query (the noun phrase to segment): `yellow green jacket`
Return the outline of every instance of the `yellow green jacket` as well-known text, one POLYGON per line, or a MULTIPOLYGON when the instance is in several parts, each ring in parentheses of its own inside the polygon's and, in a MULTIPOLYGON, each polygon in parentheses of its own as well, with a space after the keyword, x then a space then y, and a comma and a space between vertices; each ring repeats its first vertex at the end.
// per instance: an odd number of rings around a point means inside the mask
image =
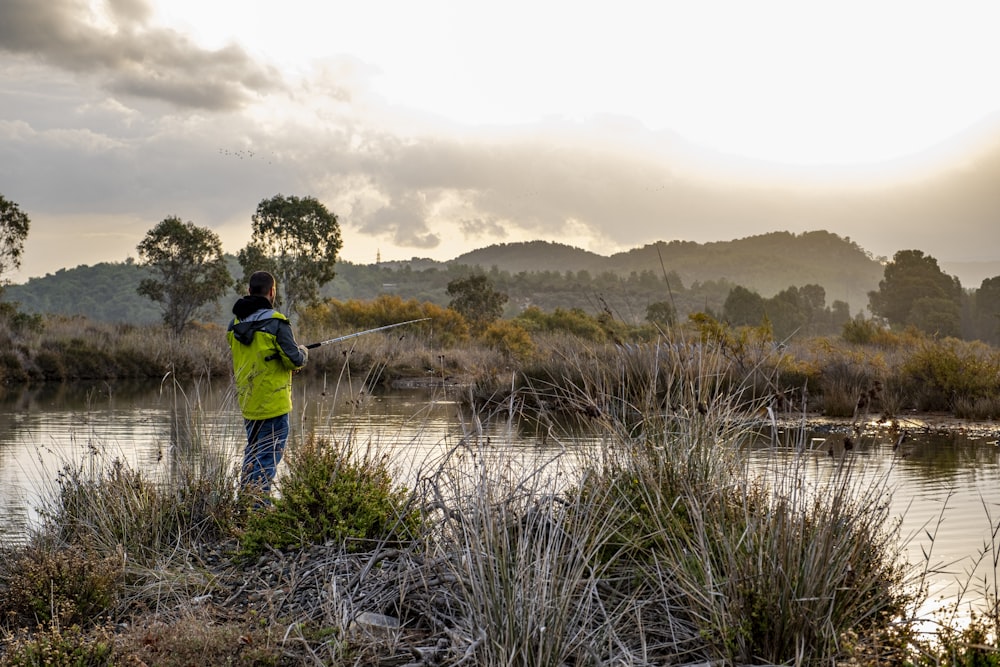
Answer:
POLYGON ((239 300, 233 309, 235 316, 227 329, 227 337, 232 353, 237 400, 244 418, 254 420, 268 419, 289 413, 292 407, 292 372, 304 366, 308 357, 307 350, 296 343, 288 319, 273 308, 265 297, 248 296, 239 300))

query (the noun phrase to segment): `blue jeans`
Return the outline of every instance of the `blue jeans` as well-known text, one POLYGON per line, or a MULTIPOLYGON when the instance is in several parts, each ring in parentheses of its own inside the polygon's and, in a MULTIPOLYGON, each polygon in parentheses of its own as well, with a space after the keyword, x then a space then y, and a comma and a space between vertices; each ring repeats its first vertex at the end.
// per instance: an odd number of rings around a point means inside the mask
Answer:
POLYGON ((263 420, 244 420, 247 434, 247 443, 244 454, 241 478, 241 488, 252 486, 260 490, 262 494, 268 495, 286 444, 289 432, 289 416, 285 415, 263 420))

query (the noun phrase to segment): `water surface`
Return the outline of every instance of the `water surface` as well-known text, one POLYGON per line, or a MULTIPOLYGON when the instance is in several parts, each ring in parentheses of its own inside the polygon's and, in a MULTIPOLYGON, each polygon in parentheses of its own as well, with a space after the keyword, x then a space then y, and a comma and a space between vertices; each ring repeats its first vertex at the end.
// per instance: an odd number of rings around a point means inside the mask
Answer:
MULTIPOLYGON (((0 540, 17 541, 38 519, 38 504, 55 492, 58 471, 69 462, 109 461, 116 456, 151 475, 168 476, 177 459, 205 456, 206 450, 239 464, 245 435, 229 382, 176 384, 167 379, 158 385, 98 382, 8 390, 0 399, 0 540)), ((929 428, 903 420, 910 437, 896 448, 896 435, 878 428, 859 438, 851 452, 843 452, 843 432, 829 428, 802 435, 781 429, 773 439, 765 439, 751 452, 751 467, 759 471, 780 467, 793 470, 808 483, 822 483, 849 457, 861 474, 872 480, 887 479, 893 490, 891 516, 899 517, 907 555, 912 562, 928 562, 936 572, 931 578, 934 597, 953 598, 972 577, 967 599, 979 604, 985 590, 996 591, 993 529, 1000 524, 1000 451, 996 429, 968 431, 929 428)), ((507 419, 483 425, 461 412, 456 388, 398 390, 376 396, 344 382, 335 387, 318 381, 297 383, 292 418, 293 435, 312 431, 327 438, 351 438, 359 447, 367 443, 392 451, 401 471, 414 471, 429 457, 440 455, 471 433, 534 455, 567 451, 583 456, 596 444, 584 434, 550 438, 507 419)))

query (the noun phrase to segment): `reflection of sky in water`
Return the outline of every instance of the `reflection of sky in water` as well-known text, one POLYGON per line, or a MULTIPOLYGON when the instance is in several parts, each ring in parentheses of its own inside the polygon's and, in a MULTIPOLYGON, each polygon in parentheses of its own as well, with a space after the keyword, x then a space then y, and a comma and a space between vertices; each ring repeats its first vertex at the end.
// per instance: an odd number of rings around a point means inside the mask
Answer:
MULTIPOLYGON (((953 601, 964 586, 968 587, 964 600, 980 605, 985 591, 997 592, 997 575, 993 562, 991 528, 1000 523, 1000 450, 995 433, 970 434, 910 428, 904 442, 894 448, 899 436, 884 429, 854 438, 854 449, 850 452, 861 486, 882 484, 891 491, 891 518, 900 518, 900 532, 906 558, 913 564, 930 566, 927 582, 931 594, 922 614, 940 606, 939 600, 953 601)), ((843 433, 813 433, 801 455, 795 453, 799 440, 775 447, 762 446, 751 454, 751 464, 759 470, 790 470, 810 488, 816 488, 832 478, 844 459, 843 433)))
MULTIPOLYGON (((0 538, 22 535, 42 496, 54 492, 57 471, 68 463, 109 462, 117 457, 154 476, 169 475, 171 459, 202 456, 205 451, 223 455, 236 466, 246 437, 229 387, 198 386, 175 394, 172 387, 124 387, 110 391, 104 383, 88 389, 13 394, 0 401, 0 538)), ((865 480, 887 479, 893 490, 893 516, 903 516, 901 533, 910 562, 923 562, 922 550, 930 550, 932 564, 945 571, 932 576, 932 590, 949 597, 970 577, 971 557, 990 547, 991 527, 1000 521, 1000 453, 996 436, 973 437, 916 432, 895 452, 890 434, 860 436, 850 455, 865 480)), ((484 424, 462 414, 455 396, 443 391, 412 390, 374 396, 358 390, 332 390, 304 383, 296 384, 293 439, 308 434, 391 454, 400 482, 409 486, 422 466, 467 441, 473 456, 503 456, 506 460, 550 458, 563 451, 586 457, 594 444, 583 437, 555 435, 502 416, 484 424), (508 443, 503 449, 490 445, 508 443)), ((790 466, 808 487, 830 478, 843 454, 843 434, 828 432, 801 439, 784 433, 773 447, 767 438, 751 455, 751 466, 759 472, 790 466), (806 444, 803 454, 794 454, 798 443, 806 444)), ((982 598, 983 578, 992 590, 995 571, 990 553, 975 570, 969 597, 982 598)))
POLYGON ((239 421, 227 424, 209 410, 196 411, 198 422, 178 426, 169 403, 156 393, 149 393, 134 399, 115 396, 81 405, 71 400, 0 404, 0 536, 23 533, 26 521, 37 521, 36 510, 43 498, 51 497, 56 493, 58 472, 67 466, 104 465, 118 458, 154 476, 166 473, 168 454, 178 452, 195 429, 204 443, 212 447, 230 446, 237 442, 232 436, 240 426, 239 421))
MULTIPOLYGON (((0 538, 22 535, 28 521, 36 521, 39 501, 55 493, 57 473, 67 465, 105 465, 118 458, 154 477, 169 475, 171 458, 195 456, 204 451, 221 452, 238 466, 246 434, 230 388, 194 387, 175 394, 171 384, 110 389, 104 382, 90 388, 82 387, 75 391, 46 389, 11 393, 0 404, 0 538)), ((421 465, 478 433, 480 445, 507 441, 534 456, 535 441, 503 419, 485 424, 462 419, 455 397, 440 391, 417 390, 382 396, 356 390, 325 390, 322 385, 296 384, 292 422, 292 439, 309 434, 339 442, 349 438, 355 448, 370 447, 375 451, 390 453, 404 484, 419 471, 421 465)), ((559 440, 546 439, 546 447, 559 447, 559 440)))

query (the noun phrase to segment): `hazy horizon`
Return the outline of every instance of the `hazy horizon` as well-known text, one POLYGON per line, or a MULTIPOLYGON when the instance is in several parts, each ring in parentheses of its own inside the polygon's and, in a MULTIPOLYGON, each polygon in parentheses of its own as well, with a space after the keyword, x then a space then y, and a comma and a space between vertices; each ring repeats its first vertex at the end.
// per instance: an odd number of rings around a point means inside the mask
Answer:
MULTIPOLYGON (((939 261, 939 266, 945 273, 958 277, 965 289, 978 289, 984 279, 1000 276, 1000 260, 986 262, 955 262, 939 261)), ((418 263, 430 261, 444 263, 458 260, 468 254, 487 249, 501 244, 497 243, 470 249, 459 255, 441 260, 428 257, 414 256, 407 258, 378 258, 382 264, 399 264, 418 263)), ((28 277, 13 283, 14 285, 25 284, 31 279, 41 279, 56 274, 61 270, 70 270, 84 266, 91 266, 102 263, 123 263, 130 260, 126 257, 117 259, 109 258, 93 264, 79 264, 72 266, 59 267, 43 275, 28 277)), ((650 244, 643 244, 611 253, 601 253, 571 246, 578 250, 609 258, 614 255, 640 249, 650 244)), ((874 261, 889 261, 891 257, 876 256, 869 252, 874 261)), ((371 265, 377 262, 356 262, 341 259, 357 265, 371 265)), ((534 242, 553 243, 561 242, 538 239, 534 242)), ((551 267, 538 267, 539 271, 551 270, 551 267)), ((532 243, 532 241, 512 242, 516 244, 532 243)), ((732 239, 720 242, 738 241, 741 239, 732 239)), ((865 248, 860 248, 867 252, 865 248)))
POLYGON ((819 5, 788 1, 675 3, 625 2, 594 6, 559 1, 495 6, 392 2, 326 7, 302 0, 281 3, 184 0, 5 0, 0 9, 0 194, 18 204, 33 220, 20 271, 7 277, 16 282, 75 266, 127 259, 148 230, 171 215, 218 232, 226 252, 237 252, 249 239, 251 215, 259 202, 276 194, 316 196, 341 219, 344 259, 358 264, 423 257, 444 261, 495 243, 538 240, 559 242, 606 255, 658 241, 725 241, 777 231, 828 230, 886 258, 903 249, 918 249, 947 264, 1000 261, 1000 196, 1000 92, 988 84, 1000 56, 991 28, 1000 23, 1000 8, 988 2, 959 2, 938 6, 853 2, 819 5))

